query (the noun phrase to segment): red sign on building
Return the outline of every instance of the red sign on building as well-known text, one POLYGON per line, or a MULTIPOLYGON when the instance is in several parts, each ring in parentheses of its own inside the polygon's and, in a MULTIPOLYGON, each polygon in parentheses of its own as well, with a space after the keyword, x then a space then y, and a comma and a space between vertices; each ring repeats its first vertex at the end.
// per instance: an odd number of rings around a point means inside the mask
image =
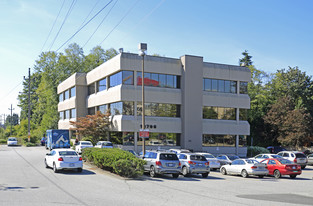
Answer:
POLYGON ((144 130, 140 129, 139 133, 139 137, 142 138, 149 138, 149 130, 147 129, 144 130))

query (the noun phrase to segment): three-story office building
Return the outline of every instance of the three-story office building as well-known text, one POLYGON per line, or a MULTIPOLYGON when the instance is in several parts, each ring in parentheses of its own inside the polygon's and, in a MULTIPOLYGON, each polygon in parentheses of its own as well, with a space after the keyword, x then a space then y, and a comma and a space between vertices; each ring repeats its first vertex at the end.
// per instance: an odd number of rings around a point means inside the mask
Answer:
POLYGON ((142 141, 139 137, 139 131, 141 127, 141 114, 142 110, 141 93, 141 85, 143 80, 145 85, 145 116, 146 127, 150 132, 150 137, 146 142, 147 148, 184 148, 196 151, 207 151, 214 154, 227 153, 237 154, 242 156, 246 156, 246 139, 250 132, 250 126, 247 120, 247 111, 250 107, 250 99, 247 93, 247 84, 251 79, 251 74, 249 69, 245 67, 204 62, 202 57, 186 55, 178 59, 153 56, 145 56, 145 72, 143 78, 141 72, 142 58, 136 54, 122 53, 87 73, 76 73, 58 85, 58 93, 60 98, 58 109, 60 116, 59 129, 68 129, 72 127, 68 121, 74 121, 79 117, 83 117, 89 114, 94 114, 98 111, 105 112, 110 110, 112 126, 109 139, 125 147, 131 147, 137 151, 141 150, 142 141))

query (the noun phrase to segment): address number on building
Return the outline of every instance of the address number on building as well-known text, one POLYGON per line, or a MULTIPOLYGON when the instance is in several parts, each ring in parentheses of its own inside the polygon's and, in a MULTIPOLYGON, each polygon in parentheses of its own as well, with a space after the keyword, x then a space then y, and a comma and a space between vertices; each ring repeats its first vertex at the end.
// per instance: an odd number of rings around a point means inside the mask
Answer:
POLYGON ((149 130, 145 129, 145 130, 140 129, 139 133, 139 137, 142 138, 149 138, 149 130))

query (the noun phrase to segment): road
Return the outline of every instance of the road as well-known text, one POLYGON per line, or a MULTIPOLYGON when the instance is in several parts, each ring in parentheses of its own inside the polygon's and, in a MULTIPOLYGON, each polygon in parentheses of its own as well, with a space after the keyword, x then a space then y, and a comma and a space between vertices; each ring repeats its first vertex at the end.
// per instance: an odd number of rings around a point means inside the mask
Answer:
POLYGON ((208 178, 202 178, 196 175, 188 178, 181 176, 177 179, 172 179, 171 176, 164 176, 156 178, 151 178, 148 176, 144 176, 138 179, 125 179, 115 175, 85 164, 84 169, 82 173, 67 171, 55 174, 52 169, 46 169, 44 165, 44 156, 47 151, 42 147, 8 147, 5 145, 0 145, 0 205, 30 205, 34 206, 39 205, 110 205, 118 206, 123 205, 147 205, 151 206, 156 205, 160 206, 165 205, 192 205, 196 206, 201 205, 263 205, 313 205, 313 167, 311 166, 304 170, 303 174, 294 179, 286 177, 277 180, 272 177, 266 177, 262 179, 255 177, 243 178, 239 176, 224 176, 217 172, 211 172, 208 178))

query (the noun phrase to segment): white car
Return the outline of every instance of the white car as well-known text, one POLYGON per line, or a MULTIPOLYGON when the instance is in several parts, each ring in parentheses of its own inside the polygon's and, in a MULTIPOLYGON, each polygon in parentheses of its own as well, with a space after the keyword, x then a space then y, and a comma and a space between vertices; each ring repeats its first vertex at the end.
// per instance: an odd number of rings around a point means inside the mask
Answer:
POLYGON ((191 151, 186 149, 169 149, 170 152, 173 152, 178 155, 178 154, 183 153, 191 153, 191 151))
POLYGON ((220 169, 221 173, 224 175, 228 174, 233 175, 240 175, 245 178, 251 175, 260 176, 258 177, 262 178, 267 175, 268 175, 269 172, 267 168, 266 164, 262 163, 257 162, 259 161, 248 159, 236 159, 230 164, 223 165, 220 169))
POLYGON ((291 161, 297 164, 301 165, 301 169, 305 169, 305 168, 307 165, 308 160, 304 153, 303 152, 295 151, 281 151, 283 152, 279 152, 278 155, 282 156, 282 157, 291 161))
POLYGON ((76 144, 75 145, 75 151, 80 154, 82 153, 82 149, 86 148, 90 148, 94 146, 93 145, 90 141, 80 141, 76 144))
POLYGON ((82 171, 83 166, 82 157, 77 154, 78 153, 71 149, 54 149, 49 152, 51 153, 47 153, 45 157, 45 164, 46 168, 47 168, 51 167, 56 174, 59 170, 66 169, 75 169, 79 172, 83 172, 82 171))
POLYGON ((113 148, 113 146, 112 142, 108 141, 98 141, 96 145, 95 144, 95 148, 113 148))
POLYGON ((258 160, 256 161, 260 162, 264 160, 264 159, 273 158, 277 159, 278 158, 283 158, 282 156, 275 154, 267 153, 269 154, 259 154, 254 157, 248 159, 258 160))
POLYGON ((7 145, 10 146, 19 144, 18 143, 17 138, 13 137, 9 137, 7 141, 7 145))
POLYGON ((220 168, 221 166, 220 162, 211 154, 209 153, 198 153, 196 154, 200 154, 204 156, 207 160, 208 162, 209 160, 209 165, 211 170, 215 170, 220 168))

